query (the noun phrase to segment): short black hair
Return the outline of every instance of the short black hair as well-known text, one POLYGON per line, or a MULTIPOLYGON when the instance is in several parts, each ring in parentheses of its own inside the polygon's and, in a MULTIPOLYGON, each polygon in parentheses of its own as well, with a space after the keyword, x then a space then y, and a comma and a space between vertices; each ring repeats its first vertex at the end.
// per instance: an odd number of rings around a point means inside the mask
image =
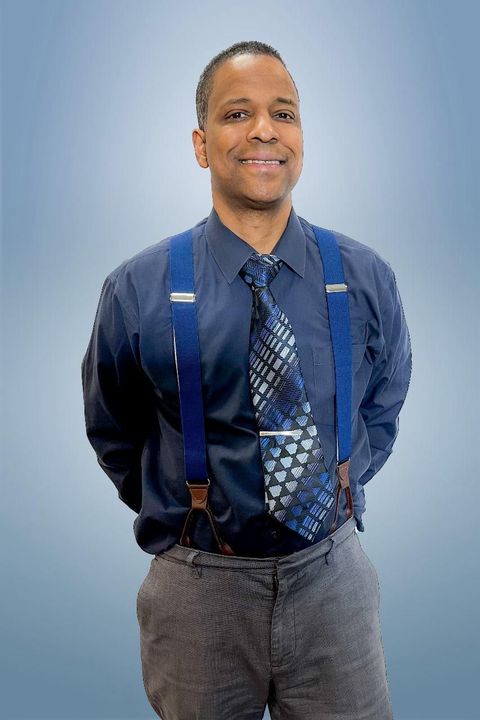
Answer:
POLYGON ((199 129, 204 130, 206 125, 208 110, 208 103, 213 84, 213 78, 215 72, 221 64, 235 56, 244 54, 265 55, 271 55, 280 61, 284 66, 291 78, 299 98, 298 90, 290 73, 278 51, 271 46, 265 43, 257 41, 242 41, 234 44, 219 53, 211 59, 204 69, 199 80, 196 91, 196 110, 199 129))

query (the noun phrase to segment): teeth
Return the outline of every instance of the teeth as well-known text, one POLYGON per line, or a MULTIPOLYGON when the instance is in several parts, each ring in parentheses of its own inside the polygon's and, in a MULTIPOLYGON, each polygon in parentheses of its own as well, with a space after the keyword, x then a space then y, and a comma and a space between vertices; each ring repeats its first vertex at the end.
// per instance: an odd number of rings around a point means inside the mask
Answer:
POLYGON ((276 160, 241 160, 242 163, 249 164, 257 163, 258 164, 280 164, 280 161, 276 160))

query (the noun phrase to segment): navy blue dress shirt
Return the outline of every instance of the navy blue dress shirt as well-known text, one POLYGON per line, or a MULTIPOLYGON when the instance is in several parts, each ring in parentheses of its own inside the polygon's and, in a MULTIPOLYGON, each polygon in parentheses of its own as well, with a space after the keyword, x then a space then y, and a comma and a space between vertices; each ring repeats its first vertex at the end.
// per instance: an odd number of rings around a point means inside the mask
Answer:
MULTIPOLYGON (((170 301, 169 244, 168 236, 124 261, 104 279, 91 335, 81 366, 86 432, 100 465, 116 487, 119 498, 137 514, 133 526, 137 544, 147 553, 160 554, 178 542, 191 501, 185 478, 179 399, 174 356, 170 301)), ((291 554, 312 544, 267 514, 259 435, 250 393, 248 361, 252 292, 238 272, 254 249, 224 225, 213 206, 209 215, 192 228, 208 472, 210 480, 209 501, 221 536, 232 546, 236 555, 262 557, 291 554)), ((364 485, 379 471, 391 453, 399 428, 399 415, 409 387, 412 368, 410 338, 394 272, 377 251, 334 230, 341 254, 348 291, 353 357, 351 485, 357 529, 363 531, 362 516, 365 510, 364 485)), ((306 390, 329 471, 335 482, 336 444, 334 406, 335 376, 321 257, 312 228, 292 207, 286 228, 271 252, 285 261, 269 288, 290 321, 295 335, 306 390)), ((190 533, 194 546, 209 552, 219 552, 204 513, 196 512, 190 533)), ((338 527, 346 520, 347 498, 341 491, 338 527)), ((315 538, 317 543, 329 532, 327 528, 315 538)))

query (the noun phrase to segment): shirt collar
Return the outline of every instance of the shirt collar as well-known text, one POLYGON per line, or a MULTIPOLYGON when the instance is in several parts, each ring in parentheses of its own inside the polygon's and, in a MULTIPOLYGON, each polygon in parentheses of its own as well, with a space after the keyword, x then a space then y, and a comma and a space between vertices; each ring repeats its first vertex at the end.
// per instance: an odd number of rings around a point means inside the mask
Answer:
MULTIPOLYGON (((224 225, 213 206, 205 226, 208 245, 216 261, 228 282, 232 282, 246 261, 254 251, 253 247, 224 225)), ((286 263, 298 274, 303 277, 305 272, 306 240, 302 226, 292 206, 286 227, 271 253, 282 259, 286 263)))

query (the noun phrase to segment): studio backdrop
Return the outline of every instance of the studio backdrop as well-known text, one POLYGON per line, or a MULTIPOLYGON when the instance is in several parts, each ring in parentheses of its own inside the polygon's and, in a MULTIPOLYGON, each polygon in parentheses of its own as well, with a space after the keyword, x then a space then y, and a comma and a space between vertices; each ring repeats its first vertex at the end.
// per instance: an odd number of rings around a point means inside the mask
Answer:
POLYGON ((98 465, 85 434, 80 364, 88 342, 103 280, 109 272, 141 249, 200 221, 211 212, 210 176, 195 161, 191 133, 196 126, 195 89, 202 69, 217 52, 240 40, 261 40, 280 51, 299 89, 305 146, 304 170, 292 195, 295 211, 316 225, 337 230, 376 249, 394 268, 412 339, 413 373, 393 454, 367 486, 362 542, 379 573, 383 640, 395 720, 472 720, 478 717, 479 590, 478 475, 478 305, 479 146, 478 49, 479 3, 473 2, 367 0, 178 3, 148 0, 11 0, 2 2, 2 595, 2 717, 9 720, 136 720, 153 717, 142 683, 135 599, 151 558, 137 547, 133 532, 134 513, 119 500, 115 488, 98 465))

